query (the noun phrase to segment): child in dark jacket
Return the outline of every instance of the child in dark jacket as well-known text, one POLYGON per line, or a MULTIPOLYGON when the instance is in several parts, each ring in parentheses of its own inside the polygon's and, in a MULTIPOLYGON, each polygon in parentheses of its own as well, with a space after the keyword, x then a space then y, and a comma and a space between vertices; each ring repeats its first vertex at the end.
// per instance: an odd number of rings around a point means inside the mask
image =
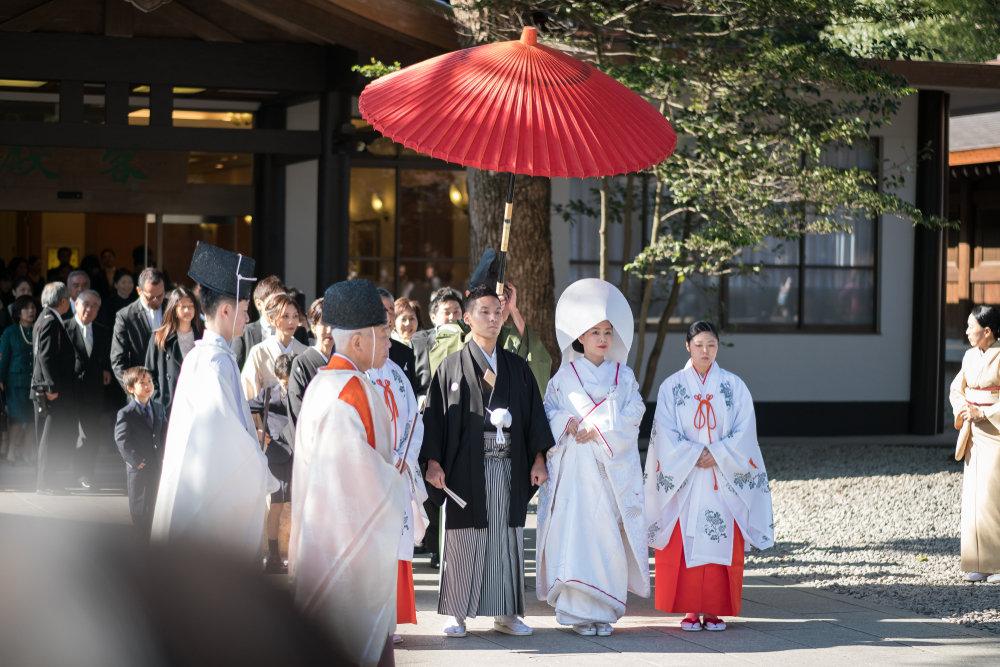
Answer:
POLYGON ((122 377, 123 384, 130 398, 129 403, 118 412, 114 435, 117 446, 127 468, 127 483, 130 512, 134 526, 145 536, 149 535, 160 477, 166 421, 163 406, 151 399, 154 389, 151 372, 144 367, 138 366, 125 370, 122 377))

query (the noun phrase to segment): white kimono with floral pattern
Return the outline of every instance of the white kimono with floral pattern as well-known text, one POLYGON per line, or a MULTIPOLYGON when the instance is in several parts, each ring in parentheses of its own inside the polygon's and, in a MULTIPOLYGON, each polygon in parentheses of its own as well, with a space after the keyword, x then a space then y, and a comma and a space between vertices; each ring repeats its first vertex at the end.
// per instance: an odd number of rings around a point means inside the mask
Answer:
POLYGON ((405 451, 407 470, 403 475, 409 493, 404 516, 403 530, 400 541, 398 556, 400 560, 413 561, 415 543, 419 543, 423 538, 428 522, 423 503, 428 497, 419 466, 418 459, 423 437, 423 424, 414 392, 402 369, 389 358, 380 369, 371 369, 366 373, 376 387, 377 392, 381 395, 389 417, 393 446, 393 461, 398 467, 405 451))
POLYGON ((547 453, 548 480, 542 487, 539 494, 536 596, 555 608, 557 621, 567 625, 590 622, 614 623, 623 615, 628 591, 647 597, 650 591, 641 470, 638 447, 639 426, 645 409, 633 372, 625 365, 606 360, 599 368, 583 358, 564 364, 547 385, 544 406, 556 443, 547 453), (581 421, 580 428, 597 428, 598 440, 580 444, 565 429, 571 417, 581 421))
POLYGON ((645 469, 645 503, 650 547, 661 549, 666 546, 678 521, 681 529, 686 566, 693 567, 710 563, 729 566, 732 560, 734 520, 748 544, 763 549, 773 545, 773 520, 768 478, 757 439, 753 402, 747 387, 739 377, 714 364, 703 379, 689 361, 686 367, 666 379, 660 387, 645 469), (717 462, 712 468, 698 468, 695 464, 706 447, 717 462))

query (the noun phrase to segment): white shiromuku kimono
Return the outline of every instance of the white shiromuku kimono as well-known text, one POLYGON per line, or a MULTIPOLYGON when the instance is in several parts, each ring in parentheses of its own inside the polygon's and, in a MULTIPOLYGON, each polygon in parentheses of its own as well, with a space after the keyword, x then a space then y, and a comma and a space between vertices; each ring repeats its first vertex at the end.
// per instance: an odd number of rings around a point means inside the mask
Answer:
POLYGON ((258 556, 261 548, 268 495, 280 486, 269 471, 266 458, 259 445, 247 402, 243 395, 236 360, 226 340, 214 332, 208 331, 185 358, 174 395, 171 420, 166 437, 164 461, 151 530, 153 540, 193 539, 231 551, 249 562, 258 556))
POLYGON ((757 438, 753 402, 747 387, 739 377, 714 364, 703 379, 689 361, 685 368, 667 378, 660 387, 645 469, 645 500, 649 545, 657 549, 665 548, 678 521, 681 529, 685 561, 688 568, 706 564, 731 565, 733 554, 733 521, 749 544, 761 549, 773 546, 773 516, 768 480, 757 438), (695 465, 705 447, 717 461, 713 468, 699 468, 695 465))
POLYGON ((395 630, 397 555, 407 499, 404 480, 393 465, 392 427, 384 407, 382 393, 344 357, 334 354, 329 369, 320 370, 307 389, 297 425, 293 475, 292 522, 289 549, 289 572, 295 604, 330 630, 333 642, 356 664, 376 665, 389 634, 395 630))
POLYGON ((388 358, 380 369, 371 369, 366 373, 380 391, 390 418, 393 446, 393 464, 398 465, 405 452, 407 471, 403 475, 409 494, 409 501, 405 507, 404 520, 398 555, 399 560, 413 561, 414 546, 422 541, 429 520, 422 505, 428 497, 418 460, 423 438, 423 424, 414 392, 402 369, 388 358))
POLYGON ((646 528, 643 505, 642 472, 638 448, 639 427, 645 408, 634 374, 629 367, 606 359, 599 367, 582 358, 563 365, 548 383, 544 404, 556 444, 547 454, 548 481, 542 486, 539 497, 537 555, 537 597, 555 607, 557 622, 567 625, 591 622, 614 623, 624 615, 628 591, 647 598, 650 592, 646 528), (580 428, 597 427, 599 440, 579 444, 565 429, 569 420, 575 417, 580 421, 580 428))

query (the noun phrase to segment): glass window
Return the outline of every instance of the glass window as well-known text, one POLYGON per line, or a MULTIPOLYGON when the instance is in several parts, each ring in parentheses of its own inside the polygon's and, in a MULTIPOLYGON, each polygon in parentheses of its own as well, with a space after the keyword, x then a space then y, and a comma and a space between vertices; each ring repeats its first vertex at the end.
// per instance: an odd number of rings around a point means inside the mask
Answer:
POLYGON ((747 323, 762 323, 788 325, 795 325, 798 320, 799 299, 798 294, 798 267, 790 268, 763 268, 759 274, 738 275, 730 276, 727 283, 726 316, 727 322, 740 324, 747 323))
POLYGON ((395 260, 396 250, 395 218, 396 212, 395 169, 352 168, 349 208, 349 259, 353 276, 367 278, 388 289, 394 289, 395 260))
POLYGON ((397 295, 416 300, 421 304, 423 314, 427 313, 431 292, 442 286, 453 286, 462 290, 468 281, 469 220, 468 209, 468 196, 465 171, 433 169, 399 169, 399 210, 398 221, 399 265, 395 290, 397 295))

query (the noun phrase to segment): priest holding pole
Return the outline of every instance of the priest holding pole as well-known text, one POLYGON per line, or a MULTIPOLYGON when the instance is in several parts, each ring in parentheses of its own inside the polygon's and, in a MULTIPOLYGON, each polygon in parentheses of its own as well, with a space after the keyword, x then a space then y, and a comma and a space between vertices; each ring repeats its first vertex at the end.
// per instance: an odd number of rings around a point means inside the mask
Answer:
POLYGON ((394 436, 382 393, 365 373, 383 366, 388 356, 390 343, 386 312, 374 284, 366 280, 350 280, 334 284, 326 290, 323 302, 323 321, 331 326, 336 352, 309 384, 298 419, 293 474, 292 522, 289 549, 289 572, 296 605, 327 628, 335 645, 349 657, 352 664, 370 665, 391 663, 391 637, 396 625, 398 554, 405 510, 410 501, 403 475, 394 465, 394 436))

